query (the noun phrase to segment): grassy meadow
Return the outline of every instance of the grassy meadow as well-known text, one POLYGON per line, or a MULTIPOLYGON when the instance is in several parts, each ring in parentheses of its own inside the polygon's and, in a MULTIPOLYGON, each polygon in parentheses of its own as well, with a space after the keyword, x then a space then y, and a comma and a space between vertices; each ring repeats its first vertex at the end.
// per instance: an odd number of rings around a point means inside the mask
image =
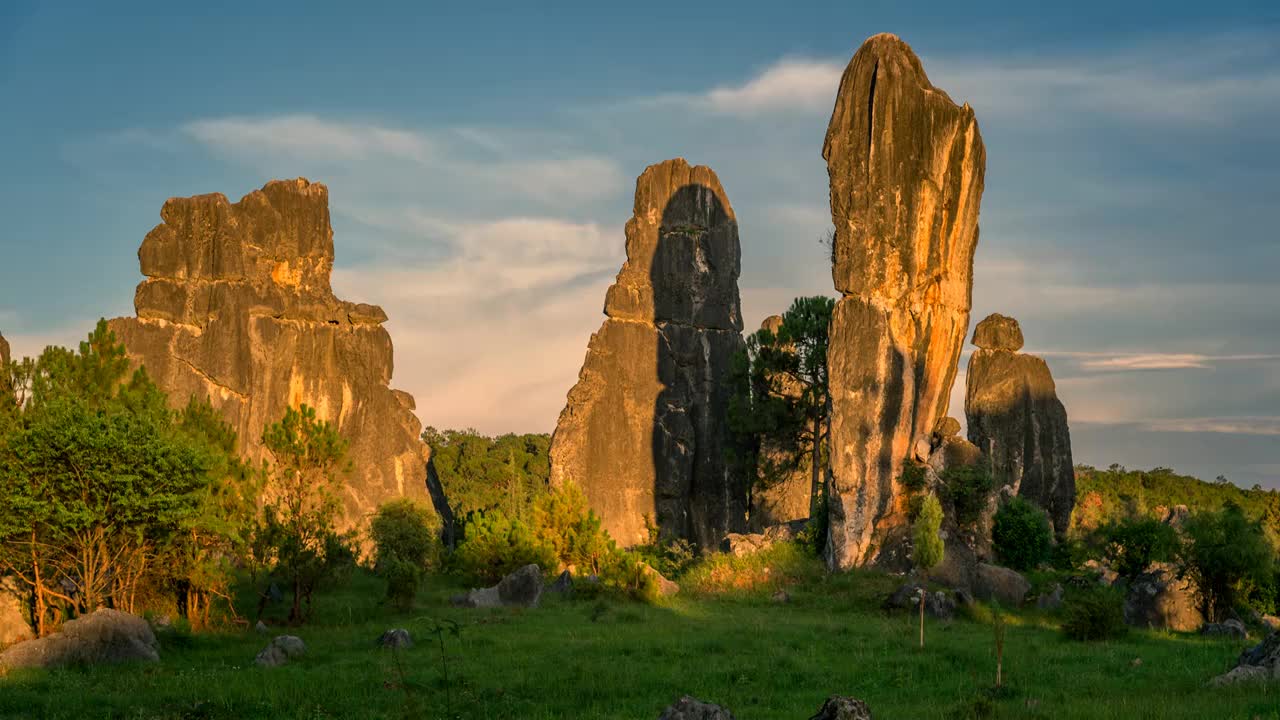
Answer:
POLYGON ((318 599, 316 617, 306 626, 271 631, 300 635, 310 648, 306 658, 282 668, 257 668, 252 660, 269 638, 249 630, 163 635, 160 664, 18 672, 0 680, 0 716, 42 718, 506 718, 526 720, 561 718, 657 718, 665 706, 683 693, 725 705, 741 720, 809 718, 829 693, 849 694, 868 701, 876 718, 1280 718, 1280 693, 1265 687, 1207 689, 1204 681, 1230 667, 1245 642, 1136 631, 1119 641, 1083 643, 1063 639, 1052 618, 1032 611, 1007 616, 1003 689, 994 691, 995 657, 991 614, 984 608, 952 622, 928 620, 925 649, 918 648, 917 620, 911 613, 885 614, 878 604, 901 579, 868 573, 828 576, 815 567, 788 580, 791 603, 779 604, 770 599, 777 583, 714 594, 687 591, 661 606, 616 599, 546 596, 540 608, 475 610, 450 607, 448 597, 461 589, 433 578, 410 613, 382 605, 383 582, 362 571, 318 599), (376 647, 377 637, 392 626, 410 628, 417 646, 399 653, 376 647), (443 664, 440 640, 429 628, 457 622, 458 633, 443 632, 443 664))

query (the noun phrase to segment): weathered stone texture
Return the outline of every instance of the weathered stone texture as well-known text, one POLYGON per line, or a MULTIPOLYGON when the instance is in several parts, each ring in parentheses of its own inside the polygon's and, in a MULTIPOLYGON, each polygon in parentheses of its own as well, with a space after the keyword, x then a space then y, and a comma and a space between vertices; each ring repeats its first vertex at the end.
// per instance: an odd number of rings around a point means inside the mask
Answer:
POLYGON ((625 546, 647 541, 646 516, 669 538, 686 538, 710 548, 728 532, 740 529, 745 520, 745 496, 724 454, 731 440, 726 419, 730 390, 726 380, 734 354, 744 347, 737 280, 741 266, 736 218, 718 179, 710 169, 677 159, 650 166, 637 180, 634 214, 626 226, 627 259, 605 299, 605 322, 591 338, 580 376, 559 419, 550 449, 551 483, 577 482, 613 538, 625 546))
POLYGON ((117 610, 100 608, 94 612, 66 622, 58 632, 39 639, 17 643, 0 654, 0 670, 22 668, 49 668, 70 665, 87 665, 159 660, 158 643, 149 624, 141 618, 117 610))
POLYGON ((346 478, 344 498, 349 526, 387 500, 403 496, 426 501, 425 466, 430 450, 420 441, 420 423, 412 411, 412 397, 389 388, 392 372, 392 345, 381 307, 338 300, 329 286, 334 253, 326 186, 299 179, 272 182, 232 204, 221 193, 168 200, 161 211, 162 222, 146 236, 138 253, 144 279, 135 295, 136 318, 116 318, 109 323, 134 363, 143 365, 175 405, 184 405, 190 397, 208 398, 238 433, 242 453, 254 461, 269 457, 260 440, 265 425, 279 420, 288 408, 307 403, 350 442, 348 456, 355 470, 346 478))
MULTIPOLYGON (((1075 481, 1066 411, 1056 394, 1056 388, 1048 366, 1041 358, 1001 349, 978 349, 968 363, 965 410, 968 422, 968 437, 982 451, 989 462, 997 486, 1008 486, 1017 494, 1036 503, 1047 511, 1056 533, 1061 536, 1067 531, 1075 499, 1075 481)), ((992 316, 980 322, 975 332, 975 342, 984 335, 992 321, 1006 327, 1011 323, 1018 338, 1022 336, 1015 320, 1002 316, 992 316)))
POLYGON ((867 39, 844 71, 822 154, 828 164, 832 220, 835 227, 833 281, 843 296, 836 307, 831 326, 829 372, 832 397, 829 565, 843 569, 873 561, 879 532, 906 520, 902 493, 894 482, 907 458, 925 459, 937 420, 945 415, 969 318, 973 258, 978 238, 978 215, 985 168, 985 150, 971 107, 955 105, 945 92, 931 85, 917 57, 905 43, 890 34, 867 39))

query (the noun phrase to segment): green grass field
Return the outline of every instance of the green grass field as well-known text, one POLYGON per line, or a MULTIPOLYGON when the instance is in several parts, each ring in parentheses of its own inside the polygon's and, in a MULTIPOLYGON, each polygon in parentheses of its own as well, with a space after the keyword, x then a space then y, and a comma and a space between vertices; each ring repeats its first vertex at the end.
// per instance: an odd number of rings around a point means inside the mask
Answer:
POLYGON ((301 635, 310 648, 308 656, 296 664, 268 670, 254 666, 252 659, 268 638, 244 631, 171 637, 164 642, 160 664, 16 673, 0 680, 0 716, 43 718, 603 718, 656 719, 666 705, 683 693, 725 705, 741 720, 807 719, 830 693, 851 694, 868 702, 877 718, 1280 718, 1280 695, 1274 687, 1207 689, 1206 680, 1230 667, 1244 643, 1135 631, 1122 641, 1088 644, 1064 640, 1050 619, 1029 612, 1009 619, 1004 664, 1005 690, 992 693, 995 668, 993 630, 986 621, 929 622, 926 649, 917 648, 917 627, 911 614, 885 615, 878 602, 898 580, 876 575, 814 576, 791 589, 791 604, 773 604, 767 592, 726 597, 684 597, 661 607, 622 601, 548 599, 535 610, 468 610, 450 607, 446 599, 459 588, 436 586, 425 591, 415 612, 396 612, 379 605, 382 583, 359 571, 343 588, 321 596, 313 624, 275 632, 301 635), (391 627, 409 627, 418 644, 398 655, 375 646, 380 633, 391 627), (439 645, 426 629, 437 619, 457 621, 461 633, 444 638, 450 682, 445 683, 439 645))

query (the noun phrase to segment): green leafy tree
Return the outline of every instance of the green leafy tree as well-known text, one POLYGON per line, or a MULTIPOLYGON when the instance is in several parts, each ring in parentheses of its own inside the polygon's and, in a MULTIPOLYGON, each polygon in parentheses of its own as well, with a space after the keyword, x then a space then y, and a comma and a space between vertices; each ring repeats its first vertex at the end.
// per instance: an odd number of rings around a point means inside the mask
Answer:
POLYGON ((1016 570, 1024 571, 1033 569, 1050 556, 1052 531, 1044 511, 1034 504, 1020 497, 1015 496, 1001 506, 995 514, 992 529, 993 548, 1001 563, 1016 570))
POLYGON ((425 573, 438 558, 439 546, 436 516, 432 510, 408 499, 400 499, 383 504, 371 521, 370 533, 375 546, 375 571, 388 581, 388 599, 403 607, 411 607, 425 573))
POLYGON ((1195 584, 1203 613, 1212 622, 1223 618, 1245 598, 1251 587, 1270 585, 1273 581, 1275 551, 1267 540, 1261 522, 1249 519, 1243 509, 1233 503, 1228 503, 1219 511, 1197 513, 1188 518, 1183 528, 1186 537, 1179 558, 1181 572, 1192 579, 1195 584))
POLYGON ((472 581, 488 584, 496 583, 508 574, 528 564, 535 564, 544 569, 554 567, 557 562, 556 548, 540 537, 532 526, 518 519, 510 518, 498 508, 483 512, 476 512, 468 517, 463 538, 452 557, 460 572, 472 581))
POLYGON ((936 496, 931 493, 923 498, 919 512, 913 527, 913 563, 920 572, 927 572, 942 562, 945 550, 940 531, 943 515, 941 505, 936 496))
POLYGON ((736 390, 729 407, 729 424, 748 454, 747 464, 754 469, 758 484, 765 487, 781 482, 807 466, 810 473, 810 515, 815 516, 821 500, 831 404, 827 371, 828 337, 834 299, 824 296, 795 298, 776 331, 765 327, 748 337, 746 351, 735 359, 731 378, 736 390))
POLYGON ((1155 562, 1172 561, 1179 551, 1180 540, 1175 529, 1157 519, 1147 518, 1132 518, 1109 524, 1100 531, 1104 546, 1104 555, 1110 566, 1122 577, 1132 580, 1145 571, 1155 562))
POLYGON ((501 509, 508 518, 527 518, 535 499, 547 490, 550 471, 549 456, 549 436, 544 434, 506 435, 495 437, 483 436, 473 429, 461 430, 439 430, 430 426, 423 431, 423 439, 432 449, 432 462, 455 516, 462 518, 473 512, 501 509))
POLYGON ((314 408, 303 405, 297 409, 289 408, 281 421, 268 426, 263 432, 263 443, 274 459, 268 470, 261 522, 255 533, 255 554, 271 568, 270 576, 283 581, 291 590, 290 622, 303 622, 310 614, 312 595, 320 584, 338 574, 353 559, 348 538, 337 534, 336 525, 341 509, 338 494, 345 471, 346 443, 330 423, 318 419, 314 408))
POLYGON ((10 364, 5 373, 7 383, 21 401, 7 410, 0 442, 0 528, 0 569, 18 578, 32 591, 34 624, 44 634, 51 612, 82 613, 101 605, 135 611, 141 593, 153 591, 174 573, 166 559, 185 529, 207 511, 200 499, 210 485, 215 461, 206 447, 185 435, 164 396, 141 369, 131 374, 122 348, 102 320, 77 352, 49 347, 37 360, 10 364))
POLYGON ((957 523, 963 526, 971 526, 977 522, 988 504, 994 484, 990 469, 983 464, 971 466, 955 466, 946 468, 941 475, 942 484, 941 491, 948 502, 952 505, 957 523))

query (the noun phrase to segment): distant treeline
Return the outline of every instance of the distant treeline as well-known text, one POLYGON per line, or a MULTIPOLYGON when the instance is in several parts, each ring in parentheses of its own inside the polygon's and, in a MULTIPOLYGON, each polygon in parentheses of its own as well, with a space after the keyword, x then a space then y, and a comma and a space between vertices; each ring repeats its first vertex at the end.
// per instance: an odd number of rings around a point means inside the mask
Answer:
POLYGON ((1275 537, 1280 537, 1280 493, 1256 485, 1251 489, 1242 489, 1220 475, 1213 483, 1180 474, 1169 468, 1159 467, 1149 470, 1129 470, 1117 464, 1105 469, 1083 466, 1076 466, 1077 501, 1072 521, 1073 529, 1087 531, 1109 522, 1131 517, 1162 515, 1177 505, 1185 505, 1191 513, 1220 509, 1229 503, 1237 505, 1251 518, 1260 519, 1275 537))

